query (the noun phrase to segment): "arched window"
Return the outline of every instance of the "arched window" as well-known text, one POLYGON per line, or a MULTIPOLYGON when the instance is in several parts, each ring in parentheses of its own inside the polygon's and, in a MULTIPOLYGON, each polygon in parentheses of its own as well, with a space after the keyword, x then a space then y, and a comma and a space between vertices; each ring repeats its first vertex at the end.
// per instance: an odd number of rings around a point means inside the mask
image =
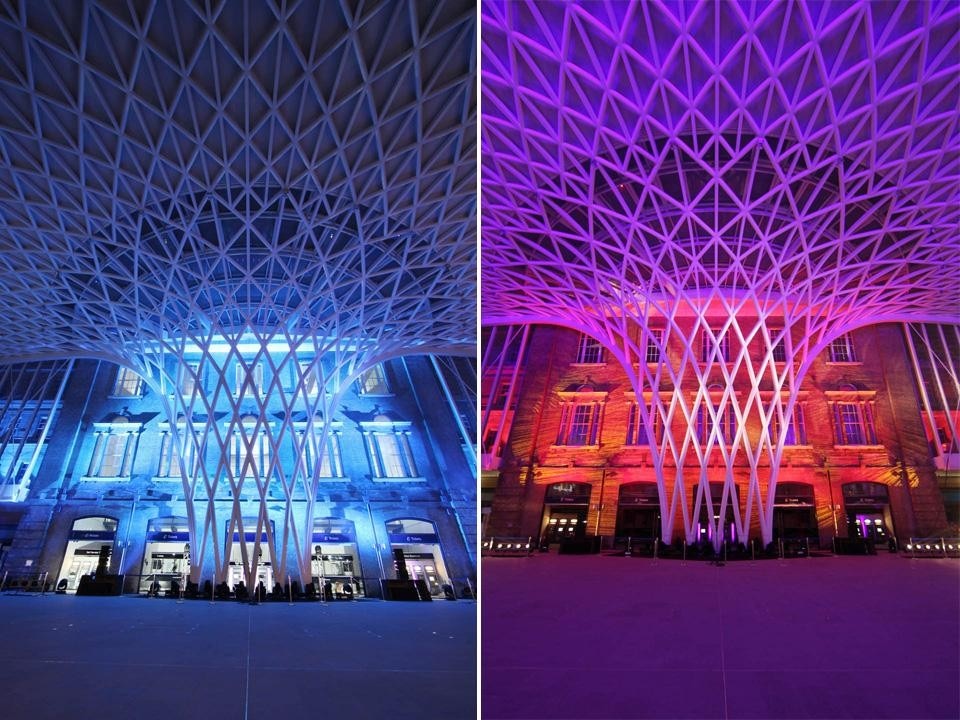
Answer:
MULTIPOLYGON (((412 518, 398 518, 386 522, 387 531, 393 541, 395 536, 400 535, 414 536, 421 538, 428 535, 433 543, 436 537, 436 528, 434 524, 427 520, 412 518)), ((407 537, 406 541, 414 541, 407 537)))
POLYGON ((546 488, 545 495, 545 504, 551 504, 555 503, 562 504, 588 504, 592 491, 592 487, 590 483, 575 482, 561 482, 551 484, 546 488))

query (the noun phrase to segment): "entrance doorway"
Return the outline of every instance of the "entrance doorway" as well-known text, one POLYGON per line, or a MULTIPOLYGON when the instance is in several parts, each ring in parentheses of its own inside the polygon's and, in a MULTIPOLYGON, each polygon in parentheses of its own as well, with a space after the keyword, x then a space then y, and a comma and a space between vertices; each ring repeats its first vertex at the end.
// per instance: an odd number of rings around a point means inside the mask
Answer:
POLYGON ((427 520, 408 518, 389 520, 386 525, 392 552, 398 549, 403 551, 405 568, 411 579, 425 581, 432 596, 443 596, 443 586, 450 583, 443 558, 439 538, 434 524, 427 520))
MULTIPOLYGON (((262 582, 267 592, 272 592, 274 581, 272 562, 272 558, 267 531, 260 534, 259 553, 256 578, 252 581, 253 587, 247 587, 248 592, 252 593, 254 589, 262 582)), ((240 533, 235 531, 232 535, 226 581, 232 590, 242 581, 246 586, 246 577, 240 533)), ((257 518, 242 518, 245 530, 242 543, 246 546, 248 564, 252 566, 253 560, 252 556, 256 542, 256 536, 257 518), (255 528, 252 531, 246 528, 255 528)), ((274 522, 270 520, 270 534, 274 534, 274 522)), ((229 534, 229 520, 226 527, 229 534)))
POLYGON ((160 592, 170 590, 174 581, 184 584, 183 576, 189 573, 189 545, 190 539, 187 519, 180 517, 161 517, 149 521, 146 538, 140 588, 140 592, 147 593, 154 582, 158 583, 160 592))
POLYGON ((540 532, 541 544, 555 543, 565 540, 583 540, 586 534, 586 522, 592 488, 589 483, 564 482, 549 485, 546 490, 540 532))
POLYGON ((553 543, 569 539, 582 539, 585 535, 587 507, 553 506, 546 506, 545 511, 546 524, 543 535, 546 543, 553 543))
POLYGON ((704 492, 701 502, 699 520, 697 524, 697 536, 699 541, 711 541, 716 548, 720 547, 725 540, 734 543, 738 540, 735 521, 734 506, 739 504, 739 494, 735 485, 727 500, 724 516, 720 517, 720 508, 723 495, 724 483, 718 482, 710 482, 709 486, 712 503, 711 507, 704 492), (712 514, 713 520, 712 526, 709 520, 712 514))
POLYGON ((57 583, 58 588, 62 581, 66 580, 66 591, 74 594, 82 576, 95 574, 101 553, 106 548, 109 565, 117 530, 118 520, 100 515, 76 519, 73 524, 57 583))
POLYGON ((366 595, 357 547, 354 523, 350 521, 330 518, 315 520, 312 540, 314 544, 311 562, 314 582, 320 587, 329 585, 329 592, 337 599, 348 599, 366 595))
POLYGON ((886 530, 884 513, 876 511, 865 512, 858 510, 848 511, 848 525, 852 527, 851 537, 857 537, 879 543, 886 543, 888 539, 888 534, 886 530))
POLYGON ((661 519, 658 488, 655 482, 636 482, 622 485, 619 491, 618 508, 615 534, 619 538, 652 539, 661 537, 661 519))
POLYGON ((777 483, 773 516, 773 538, 786 540, 808 538, 818 538, 819 532, 816 517, 814 488, 811 484, 792 482, 777 483))
POLYGON ((895 534, 890 510, 888 489, 885 484, 870 482, 856 482, 843 485, 842 490, 847 517, 848 537, 860 539, 876 544, 886 544, 895 534))

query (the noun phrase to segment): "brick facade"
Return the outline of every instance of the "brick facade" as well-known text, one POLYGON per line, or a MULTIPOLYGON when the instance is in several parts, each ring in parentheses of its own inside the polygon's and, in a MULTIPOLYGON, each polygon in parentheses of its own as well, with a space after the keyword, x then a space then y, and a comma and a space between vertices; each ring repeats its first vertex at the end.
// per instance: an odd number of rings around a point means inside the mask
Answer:
MULTIPOLYGON (((118 367, 104 362, 76 361, 49 434, 46 452, 21 502, 0 502, 0 525, 8 535, 0 538, 3 553, 1 571, 12 577, 34 576, 46 571, 53 580, 65 576, 64 558, 76 519, 98 516, 117 520, 109 571, 126 575, 125 591, 136 592, 151 569, 145 559, 149 523, 160 518, 184 518, 187 514, 186 486, 179 476, 158 477, 163 431, 169 424, 164 402, 153 387, 145 384, 141 397, 113 397, 118 367), (130 476, 111 478, 89 477, 97 442, 95 430, 122 413, 135 427, 130 476)), ((338 443, 343 475, 320 481, 314 520, 346 521, 354 527, 357 563, 353 573, 364 581, 366 596, 380 595, 379 579, 395 577, 392 544, 385 524, 400 517, 422 520, 434 525, 444 578, 461 590, 475 579, 476 513, 475 475, 429 357, 412 357, 384 362, 390 392, 385 395, 362 395, 354 382, 331 420, 339 424, 338 443), (374 478, 360 424, 384 415, 410 423, 409 443, 417 478, 374 478)), ((214 499, 220 513, 216 542, 222 542, 233 499, 225 479, 214 499)), ((281 494, 272 485, 267 500, 278 539, 284 525, 281 494)), ((245 483, 241 500, 255 517, 259 505, 255 482, 245 483)), ((207 544, 198 580, 212 579, 213 545, 207 544)), ((286 437, 275 460, 288 470, 295 460, 286 437)), ((301 528, 306 499, 300 487, 292 504, 301 528)), ((209 447, 204 460, 209 470, 218 467, 219 453, 209 447)), ((297 559, 290 548, 286 573, 297 579, 297 559)), ((192 536, 191 550, 196 555, 198 544, 192 536)), ((205 500, 196 501, 201 516, 205 500)), ((195 568, 202 558, 192 557, 195 568)))
MULTIPOLYGON (((807 442, 785 446, 777 484, 800 483, 812 487, 814 519, 806 532, 825 546, 854 533, 858 503, 855 483, 879 483, 889 493, 884 508, 864 513, 903 542, 909 537, 935 534, 947 530, 943 501, 921 419, 921 409, 901 325, 871 326, 852 333, 856 362, 832 363, 825 352, 814 360, 799 391, 807 442), (833 402, 868 402, 877 441, 857 445, 837 443, 833 402)), ((626 444, 633 390, 620 364, 605 351, 604 363, 576 364, 579 333, 559 327, 534 326, 521 364, 522 374, 507 442, 498 460, 498 482, 489 510, 485 537, 542 537, 552 510, 544 505, 548 486, 557 483, 588 483, 590 498, 578 523, 584 525, 583 536, 601 535, 608 540, 624 533, 618 526, 619 492, 624 484, 657 481, 649 447, 626 444), (599 435, 596 444, 558 444, 565 395, 586 389, 600 399, 599 435)), ((750 465, 741 451, 731 464, 741 512, 745 510, 750 465)), ((684 468, 687 506, 691 513, 702 467, 695 457, 688 458, 684 468)), ((702 463, 708 482, 723 484, 726 466, 717 448, 702 463)), ((753 498, 753 507, 766 496, 769 461, 762 455, 758 463, 761 498, 753 498)), ((683 536, 682 507, 677 503, 673 540, 683 536)), ((668 454, 663 461, 668 493, 675 466, 668 454)), ((738 395, 749 392, 749 379, 738 376, 734 386, 738 395)), ((749 537, 759 538, 758 514, 752 510, 749 537)), ((754 439, 761 429, 748 417, 746 432, 754 439)), ((674 419, 674 437, 684 434, 683 420, 674 419)), ((680 390, 692 393, 697 386, 691 377, 680 390)), ((666 348, 672 363, 678 360, 673 347, 666 348)))

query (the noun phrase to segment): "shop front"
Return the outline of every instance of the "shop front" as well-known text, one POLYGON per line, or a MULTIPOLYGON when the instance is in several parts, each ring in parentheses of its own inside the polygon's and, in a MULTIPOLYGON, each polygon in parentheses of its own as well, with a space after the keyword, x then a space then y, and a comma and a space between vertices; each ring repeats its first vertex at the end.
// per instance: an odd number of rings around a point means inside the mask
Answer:
POLYGON ((546 490, 541 525, 541 546, 566 540, 584 540, 586 533, 586 522, 592 488, 589 483, 563 482, 549 485, 546 490))
MULTIPOLYGON (((253 564, 250 556, 254 551, 256 543, 256 532, 246 528, 257 528, 257 518, 243 518, 244 532, 242 546, 240 533, 236 531, 232 534, 230 545, 226 582, 233 591, 242 580, 246 585, 245 568, 243 557, 243 544, 246 548, 248 565, 253 564)), ((262 582, 267 593, 272 591, 274 582, 272 557, 267 532, 262 532, 260 536, 259 549, 259 555, 256 578, 253 582, 254 588, 262 582)), ((270 520, 270 533, 274 533, 274 522, 270 520)), ((229 521, 226 528, 229 537, 229 521)), ((247 587, 249 593, 253 588, 247 587)))
POLYGON ((95 574, 102 556, 108 568, 116 536, 118 521, 114 518, 103 516, 93 516, 76 519, 72 526, 57 583, 58 589, 64 589, 69 593, 74 593, 79 585, 82 576, 95 574))
POLYGON ((365 587, 358 553, 355 528, 351 521, 329 518, 315 520, 312 537, 313 544, 312 563, 313 578, 318 587, 324 587, 328 596, 338 599, 348 599, 365 596, 365 587))
POLYGON ((700 542, 712 542, 716 548, 724 542, 737 543, 738 539, 736 528, 734 506, 738 507, 739 501, 739 494, 735 484, 727 500, 725 511, 721 518, 720 511, 724 488, 724 482, 710 482, 709 487, 712 504, 712 508, 704 492, 701 502, 697 525, 697 537, 700 542), (711 515, 714 522, 710 523, 711 515))
POLYGON ((443 557, 441 545, 435 524, 427 520, 411 518, 403 518, 387 521, 386 526, 391 549, 397 562, 400 556, 397 551, 401 551, 407 575, 412 581, 423 580, 427 586, 431 595, 435 597, 442 596, 444 592, 443 586, 450 584, 443 557))
POLYGON ((776 487, 773 518, 773 538, 787 540, 807 539, 818 539, 819 531, 816 517, 814 487, 810 484, 794 482, 779 482, 776 487))
POLYGON ((634 482, 621 485, 619 492, 616 528, 616 538, 624 538, 650 540, 661 537, 661 519, 658 486, 653 482, 634 482))
POLYGON ((148 524, 139 592, 155 594, 170 590, 174 582, 184 587, 186 576, 189 572, 189 547, 190 539, 187 519, 180 517, 164 517, 150 520, 148 524))
POLYGON ((890 508, 888 487, 884 484, 872 482, 855 482, 842 485, 842 490, 848 526, 848 537, 865 540, 877 544, 886 544, 894 534, 894 530, 890 508))

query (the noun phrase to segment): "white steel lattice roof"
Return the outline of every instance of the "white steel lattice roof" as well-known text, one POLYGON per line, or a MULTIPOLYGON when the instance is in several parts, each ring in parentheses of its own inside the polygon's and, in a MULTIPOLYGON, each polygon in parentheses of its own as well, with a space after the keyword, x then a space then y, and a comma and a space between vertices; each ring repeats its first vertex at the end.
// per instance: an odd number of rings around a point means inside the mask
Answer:
POLYGON ((395 345, 425 352, 469 352, 475 342, 475 9, 469 2, 244 2, 85 2, 5 3, 0 12, 0 310, 3 322, 1 359, 83 354, 123 359, 153 339, 173 334, 282 328, 289 332, 348 335, 372 341, 389 336, 395 345))
POLYGON ((586 4, 485 2, 482 7, 483 169, 483 313, 485 322, 548 321, 591 326, 590 317, 617 315, 618 308, 685 298, 753 295, 754 307, 777 303, 794 316, 828 317, 838 330, 885 319, 952 320, 960 307, 960 41, 960 4, 953 2, 754 2, 631 3, 616 1, 586 4))

